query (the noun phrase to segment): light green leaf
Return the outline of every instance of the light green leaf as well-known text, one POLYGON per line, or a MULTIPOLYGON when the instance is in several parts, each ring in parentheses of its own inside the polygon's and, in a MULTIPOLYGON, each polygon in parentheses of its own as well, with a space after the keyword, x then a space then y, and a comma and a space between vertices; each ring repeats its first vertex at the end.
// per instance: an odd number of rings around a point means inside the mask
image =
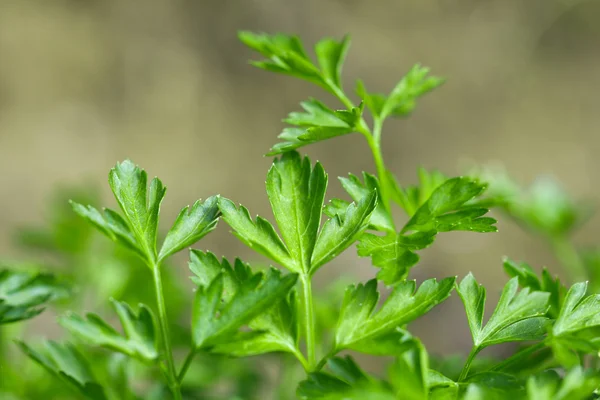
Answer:
POLYGON ((540 279, 529 265, 522 262, 518 263, 507 258, 504 261, 504 271, 511 277, 518 277, 520 286, 529 288, 533 291, 541 291, 550 293, 548 316, 555 319, 558 316, 566 290, 566 288, 560 281, 558 277, 552 277, 549 271, 544 266, 540 279))
POLYGON ((403 399, 412 400, 428 399, 429 385, 428 379, 429 375, 429 362, 427 353, 423 345, 417 339, 411 339, 412 344, 410 348, 401 355, 391 367, 389 371, 390 379, 397 395, 403 399))
POLYGON ((597 372, 590 369, 585 370, 580 366, 576 366, 567 372, 567 373, 562 379, 556 371, 550 370, 531 377, 527 381, 527 399, 532 400, 584 400, 589 399, 593 392, 597 389, 600 384, 600 376, 597 372))
POLYGON ((50 274, 37 272, 15 271, 4 269, 0 271, 0 325, 11 323, 31 318, 41 313, 44 309, 44 305, 54 300, 62 298, 67 296, 69 292, 66 286, 58 281, 55 276, 50 274))
POLYGON ((423 67, 417 63, 401 80, 392 90, 382 107, 379 117, 384 119, 391 115, 392 116, 404 117, 412 112, 416 104, 416 99, 434 89, 442 84, 444 80, 440 78, 428 76, 429 72, 429 68, 423 67))
POLYGON ((240 205, 238 209, 231 200, 221 197, 219 200, 219 208, 226 223, 233 229, 233 233, 243 242, 250 247, 281 265, 287 268, 295 271, 299 270, 292 259, 285 245, 275 231, 272 225, 264 218, 258 216, 254 222, 247 209, 240 205))
POLYGON ((139 248, 143 251, 149 263, 156 262, 156 242, 160 205, 165 194, 166 189, 158 178, 153 178, 148 189, 146 172, 129 160, 116 164, 109 174, 109 184, 135 238, 139 248))
POLYGON ((335 341, 337 349, 353 349, 354 344, 370 338, 375 338, 389 334, 400 327, 425 314, 432 308, 443 301, 449 296, 454 284, 455 278, 446 278, 438 282, 434 279, 425 280, 417 290, 415 281, 405 281, 397 285, 379 310, 375 312, 379 297, 376 280, 371 280, 366 285, 351 286, 347 289, 336 331, 335 341))
POLYGON ((377 196, 375 191, 372 191, 359 200, 358 204, 352 203, 347 206, 342 213, 333 215, 324 225, 319 235, 312 256, 310 273, 314 273, 321 266, 330 261, 355 242, 358 237, 364 232, 377 203, 377 196))
POLYGON ((301 105, 306 112, 293 112, 283 121, 294 126, 285 128, 279 136, 282 142, 276 144, 267 155, 271 156, 285 153, 300 147, 335 137, 352 133, 356 131, 356 126, 360 122, 363 109, 362 104, 347 110, 333 110, 327 107, 322 103, 314 99, 308 101, 302 102, 301 105))
POLYGON ((254 33, 246 31, 241 31, 238 35, 240 40, 249 47, 263 55, 268 60, 252 62, 252 65, 268 71, 290 75, 307 80, 321 86, 325 84, 321 73, 308 57, 299 38, 295 36, 291 36, 280 34, 270 35, 263 33, 254 33))
POLYGON ((480 218, 489 210, 475 206, 469 206, 468 202, 474 199, 485 191, 486 186, 468 178, 459 177, 448 180, 434 190, 429 198, 416 212, 405 226, 401 232, 415 231, 426 231, 434 229, 439 231, 464 230, 483 232, 493 232, 497 230, 493 225, 496 221, 490 218, 480 218))
POLYGON ((146 255, 143 249, 138 243, 133 233, 125 220, 117 213, 110 209, 104 209, 102 213, 90 205, 86 206, 70 201, 74 211, 93 225, 101 232, 115 242, 120 244, 133 252, 145 261, 146 255))
POLYGON ((59 323, 73 334, 91 345, 104 347, 114 351, 120 352, 145 362, 151 363, 157 360, 159 355, 157 348, 154 317, 151 311, 147 306, 140 304, 138 313, 134 312, 128 304, 114 300, 110 300, 119 317, 125 335, 121 334, 95 314, 89 312, 85 318, 73 313, 64 316, 59 319, 59 323))
MULTIPOLYGON (((380 183, 376 177, 363 171, 363 179, 364 183, 359 180, 361 179, 350 173, 347 179, 342 177, 339 178, 343 187, 354 201, 359 201, 366 195, 373 191, 380 193, 380 183)), ((394 232, 394 226, 392 217, 383 204, 379 203, 372 215, 370 221, 370 228, 376 230, 386 232, 394 232)))
POLYGON ((288 352, 293 353, 297 352, 298 333, 296 292, 292 290, 288 296, 269 309, 268 311, 252 320, 248 326, 254 331, 250 335, 245 332, 224 343, 218 344, 212 348, 212 352, 225 354, 237 357, 243 357, 273 352, 288 352))
POLYGON ((457 291, 464 304, 475 347, 480 349, 491 345, 500 343, 542 339, 545 333, 548 320, 545 316, 548 308, 549 293, 532 291, 525 287, 517 294, 518 284, 518 278, 511 279, 505 286, 495 310, 486 325, 482 327, 483 316, 485 304, 485 289, 477 283, 473 276, 469 273, 457 287, 457 291))
POLYGON ((409 217, 412 217, 415 213, 431 196, 436 189, 449 179, 447 176, 436 170, 429 171, 421 167, 418 170, 419 185, 407 186, 403 189, 399 184, 396 178, 391 172, 387 171, 388 181, 392 189, 392 199, 397 203, 405 210, 409 217))
POLYGON ((169 256, 195 243, 211 231, 217 226, 218 218, 220 214, 218 208, 218 196, 211 196, 202 203, 200 200, 196 201, 190 211, 189 207, 185 207, 181 211, 172 227, 166 236, 159 254, 159 262, 165 259, 169 256))
POLYGON ((315 50, 324 79, 339 88, 342 89, 341 76, 341 72, 343 63, 350 44, 349 36, 345 36, 340 42, 330 38, 326 38, 319 41, 316 45, 315 50))
POLYGON ((430 231, 426 232, 419 232, 409 235, 389 233, 385 236, 379 236, 371 234, 363 234, 359 240, 358 249, 358 255, 362 257, 371 257, 373 266, 381 268, 381 271, 377 274, 377 278, 389 286, 395 284, 406 278, 411 267, 419 261, 419 256, 413 251, 422 249, 429 246, 433 241, 435 237, 436 231, 430 231))
POLYGON ((282 277, 278 270, 272 269, 265 275, 260 272, 255 274, 240 284, 236 292, 226 304, 220 305, 224 295, 224 274, 219 274, 207 287, 199 286, 194 302, 192 318, 192 331, 193 343, 196 349, 209 349, 214 345, 224 343, 239 334, 239 329, 250 322, 259 315, 285 298, 298 279, 296 274, 289 274, 282 277))
POLYGON ((106 400, 104 390, 94 377, 88 362, 74 346, 68 343, 61 344, 51 341, 46 341, 44 352, 39 352, 33 349, 23 342, 17 341, 16 343, 25 354, 53 375, 60 379, 72 388, 78 391, 84 398, 92 400, 106 400))
POLYGON ((565 298, 561 309, 551 331, 551 336, 549 340, 556 358, 564 364, 569 366, 578 363, 578 359, 577 352, 590 353, 594 354, 600 352, 600 316, 598 310, 600 303, 600 294, 593 294, 585 297, 587 290, 587 283, 583 282, 572 285, 565 298))
POLYGON ((307 272, 311 270, 311 258, 318 235, 325 193, 327 186, 327 176, 320 163, 316 163, 313 169, 307 156, 303 160, 297 152, 289 152, 276 159, 267 176, 266 188, 276 221, 290 253, 300 271, 307 272))

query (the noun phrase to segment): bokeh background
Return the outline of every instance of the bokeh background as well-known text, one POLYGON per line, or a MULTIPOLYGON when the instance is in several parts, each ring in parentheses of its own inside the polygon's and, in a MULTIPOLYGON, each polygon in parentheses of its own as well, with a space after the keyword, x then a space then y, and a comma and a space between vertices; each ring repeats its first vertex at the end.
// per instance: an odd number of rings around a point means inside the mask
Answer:
MULTIPOLYGON (((284 126, 281 119, 311 95, 323 99, 332 107, 338 106, 331 97, 301 81, 256 70, 246 63, 253 55, 235 37, 239 29, 300 34, 308 48, 321 37, 351 35, 352 44, 343 75, 348 89, 359 76, 371 90, 387 92, 416 61, 431 67, 434 74, 449 78, 446 85, 423 99, 410 119, 386 122, 384 137, 384 158, 402 184, 416 183, 416 167, 437 168, 449 175, 462 174, 470 164, 500 163, 523 185, 542 175, 555 176, 574 197, 598 202, 597 172, 600 166, 598 92, 600 85, 600 0, 472 0, 412 2, 408 1, 311 0, 300 2, 265 0, 241 1, 1 0, 0 11, 0 252, 9 257, 24 256, 12 243, 16 227, 42 223, 51 194, 57 185, 78 185, 89 181, 101 190, 105 204, 114 205, 106 183, 107 172, 117 161, 130 158, 169 186, 161 220, 172 220, 182 205, 219 193, 247 206, 252 213, 271 217, 263 184, 271 159, 264 156, 284 126)), ((500 263, 505 255, 553 270, 556 262, 542 241, 527 234, 506 219, 500 219, 498 234, 443 234, 432 248, 422 252, 422 264, 414 270, 415 278, 460 275, 473 271, 495 300, 505 279, 500 263)), ((335 177, 375 169, 362 136, 351 135, 301 149, 323 163, 330 176, 329 198, 345 196, 335 177)), ((465 352, 471 341, 460 301, 455 296, 413 327, 432 352, 465 352)), ((318 276, 323 287, 336 276, 370 278, 377 271, 349 250, 318 276)), ((223 255, 261 261, 234 238, 223 224, 199 246, 223 255)), ((600 222, 594 218, 575 239, 582 243, 597 244, 600 222)), ((177 265, 184 280, 188 273, 184 256, 177 265)), ((53 319, 45 317, 44 330, 53 330, 53 319)))

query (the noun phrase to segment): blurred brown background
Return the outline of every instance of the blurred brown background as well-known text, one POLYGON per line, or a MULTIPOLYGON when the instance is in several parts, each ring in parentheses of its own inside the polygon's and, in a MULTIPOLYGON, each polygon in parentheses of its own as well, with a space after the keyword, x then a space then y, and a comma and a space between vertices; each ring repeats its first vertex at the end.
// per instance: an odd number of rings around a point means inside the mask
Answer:
MULTIPOLYGON (((50 193, 57 184, 77 184, 89 179, 104 189, 105 203, 112 204, 105 178, 111 165, 127 157, 162 179, 169 188, 161 219, 168 222, 182 206, 217 192, 247 206, 253 214, 270 215, 263 184, 271 159, 263 157, 282 128, 281 119, 311 95, 338 106, 332 99, 307 83, 257 70, 246 64, 253 55, 238 42, 236 32, 241 29, 300 34, 308 47, 323 36, 340 37, 348 32, 354 38, 343 75, 349 92, 358 76, 373 90, 388 91, 416 61, 431 67, 434 73, 449 78, 445 86, 422 100, 411 119, 386 122, 384 137, 386 162, 404 184, 416 182, 416 167, 439 168, 448 175, 463 173, 466 163, 502 162, 521 183, 528 183, 539 174, 554 174, 574 196, 596 200, 600 117, 597 98, 600 85, 600 1, 518 0, 397 1, 317 0, 299 2, 266 0, 242 1, 4 0, 0 2, 0 251, 17 256, 10 239, 15 227, 40 221, 50 193)), ((500 258, 505 255, 550 267, 555 262, 538 240, 527 235, 505 220, 500 220, 500 233, 485 235, 455 233, 442 235, 434 247, 423 252, 423 262, 415 271, 415 277, 463 275, 470 270, 488 287, 494 300, 504 280, 500 258)), ((321 161, 330 174, 329 197, 344 196, 335 176, 375 170, 363 138, 353 135, 304 148, 304 152, 321 161)), ((455 296, 414 327, 433 351, 464 349, 471 343, 460 302, 455 296)), ((324 283, 338 274, 372 277, 376 270, 350 250, 319 276, 324 283)), ((199 246, 221 254, 257 259, 222 226, 199 246)), ((581 233, 580 242, 595 243, 599 224, 593 221, 581 233)), ((182 276, 188 274, 182 257, 182 276)))

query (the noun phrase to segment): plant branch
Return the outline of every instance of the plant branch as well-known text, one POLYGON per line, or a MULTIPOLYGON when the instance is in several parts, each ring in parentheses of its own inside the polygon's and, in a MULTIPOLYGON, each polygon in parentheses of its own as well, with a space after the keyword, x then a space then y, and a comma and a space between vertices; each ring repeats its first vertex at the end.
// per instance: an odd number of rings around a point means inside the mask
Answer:
POLYGON ((316 363, 316 350, 315 327, 315 322, 313 300, 311 284, 311 279, 309 274, 301 274, 301 281, 303 288, 303 297, 304 319, 306 342, 307 360, 308 372, 313 371, 316 363))
POLYGON ((155 288, 158 312, 159 322, 167 367, 167 371, 169 380, 169 384, 175 400, 181 400, 182 398, 180 387, 174 363, 172 350, 171 346, 167 315, 164 297, 160 266, 157 264, 153 264, 152 267, 154 284, 155 288))
POLYGON ((184 378, 196 354, 196 350, 195 349, 191 349, 184 361, 184 363, 177 377, 177 381, 180 385, 184 378))
POLYGON ((481 348, 477 346, 473 346, 468 356, 464 366, 462 370, 458 379, 459 382, 465 380, 468 375, 471 365, 477 355, 481 349, 481 348))

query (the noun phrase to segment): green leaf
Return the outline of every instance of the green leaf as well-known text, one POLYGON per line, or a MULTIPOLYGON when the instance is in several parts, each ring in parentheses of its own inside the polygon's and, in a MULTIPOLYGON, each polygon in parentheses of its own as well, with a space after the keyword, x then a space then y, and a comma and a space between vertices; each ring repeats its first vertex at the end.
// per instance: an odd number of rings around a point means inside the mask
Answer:
POLYGON ((217 226, 218 218, 220 214, 218 208, 218 196, 211 196, 202 203, 200 200, 196 201, 190 211, 189 207, 185 207, 181 211, 172 227, 166 236, 159 254, 159 262, 171 255, 195 243, 211 231, 217 226))
POLYGON ((457 291, 464 304, 475 347, 480 349, 495 344, 518 341, 539 340, 544 336, 548 322, 545 316, 548 308, 549 293, 532 291, 525 287, 517 294, 518 284, 518 278, 511 279, 505 286, 495 310, 486 325, 482 327, 486 293, 484 288, 478 284, 473 275, 469 273, 457 287, 457 291))
POLYGON ((567 294, 557 319, 553 327, 552 332, 554 336, 560 336, 567 333, 574 332, 591 327, 599 326, 600 322, 600 313, 598 313, 598 305, 600 302, 600 294, 595 294, 585 297, 587 289, 587 282, 575 283, 569 290, 567 294))
POLYGON ((320 163, 316 163, 313 169, 307 156, 303 160, 297 152, 289 152, 276 159, 267 176, 266 188, 276 221, 290 254, 296 263, 296 271, 308 272, 311 268, 311 258, 318 236, 325 193, 327 186, 327 176, 320 163))
MULTIPOLYGON (((244 332, 236 335, 225 343, 219 343, 210 350, 215 353, 221 353, 239 357, 278 351, 291 352, 297 352, 298 331, 296 295, 293 289, 288 295, 254 319, 248 325, 253 331, 252 333, 244 332)), ((223 280, 223 292, 222 299, 223 303, 229 303, 233 297, 248 280, 252 279, 252 272, 249 265, 239 259, 235 260, 233 266, 224 258, 220 261, 210 252, 205 253, 192 249, 191 254, 190 268, 195 275, 192 280, 199 286, 207 287, 220 273, 223 280)))
POLYGON ((247 209, 240 205, 238 209, 231 200, 221 197, 219 200, 219 208, 226 223, 233 229, 233 233, 243 242, 250 247, 288 269, 298 270, 286 247, 270 223, 262 217, 258 217, 253 221, 247 209))
POLYGON ((308 57, 299 38, 295 36, 290 36, 281 34, 269 35, 265 33, 254 33, 246 31, 241 31, 238 35, 240 40, 247 46, 263 55, 268 60, 262 61, 255 61, 251 64, 264 70, 295 76, 299 78, 307 80, 321 86, 325 84, 321 73, 308 57))
POLYGON ((575 283, 569 290, 564 300, 564 302, 559 314, 552 328, 550 341, 555 355, 563 364, 570 365, 577 362, 577 358, 572 354, 576 352, 597 353, 600 349, 600 315, 598 312, 598 305, 600 302, 600 294, 593 294, 585 297, 587 290, 587 282, 575 283))
POLYGON ((556 371, 551 370, 543 372, 528 379, 526 387, 529 400, 583 400, 590 399, 593 392, 597 389, 600 384, 600 376, 597 372, 590 369, 585 370, 580 366, 576 366, 567 372, 567 373, 562 379, 556 371))
POLYGON ((133 233, 125 220, 117 213, 110 209, 104 209, 102 213, 90 205, 86 206, 70 201, 74 211, 89 222, 105 235, 115 242, 120 244, 133 252, 145 261, 147 256, 138 243, 133 233))
POLYGON ((377 274, 377 278, 388 285, 393 285, 405 279, 411 267, 417 264, 419 257, 414 251, 422 249, 429 246, 433 241, 435 237, 436 231, 431 231, 427 232, 419 232, 409 235, 390 233, 385 236, 379 236, 371 234, 365 234, 359 239, 358 250, 358 255, 362 257, 370 257, 374 266, 381 268, 381 271, 377 274))
POLYGON ((315 50, 324 79, 339 88, 342 89, 341 74, 342 66, 350 44, 349 36, 345 36, 340 42, 330 38, 326 38, 319 41, 315 46, 315 50))
POLYGON ((533 291, 541 291, 550 293, 548 317, 555 319, 558 315, 567 288, 561 284, 558 277, 553 278, 548 270, 544 266, 540 279, 529 265, 523 262, 518 263, 507 258, 504 261, 504 268, 506 273, 511 277, 518 277, 520 286, 529 288, 533 291))
POLYGON ((276 144, 267 155, 276 155, 285 153, 306 145, 355 132, 358 125, 361 119, 363 109, 362 104, 347 110, 333 110, 327 107, 322 103, 314 99, 308 101, 302 102, 301 105, 306 112, 293 112, 283 121, 294 126, 285 128, 279 136, 282 142, 276 144))
POLYGON ((114 300, 110 300, 119 317, 125 335, 121 334, 97 315, 89 312, 85 318, 73 313, 64 316, 59 319, 59 323, 73 334, 83 340, 88 344, 107 348, 114 351, 120 352, 145 362, 151 363, 157 360, 159 355, 156 344, 157 340, 155 329, 154 317, 151 311, 147 306, 140 304, 138 313, 134 312, 128 304, 114 300))
POLYGON ((412 217, 415 213, 431 196, 436 189, 449 179, 447 176, 436 170, 428 171, 423 168, 418 168, 419 185, 408 186, 403 189, 399 184, 395 176, 387 170, 388 180, 391 184, 392 190, 392 199, 405 210, 409 217, 412 217))
POLYGON ((417 98, 440 86, 445 81, 440 78, 428 76, 429 72, 429 68, 423 67, 417 63, 401 80, 392 90, 382 107, 379 117, 384 119, 391 115, 401 117, 409 115, 415 107, 417 98))
POLYGON ((417 290, 415 281, 405 281, 398 284, 378 311, 375 311, 379 298, 376 280, 372 280, 364 285, 350 286, 346 291, 335 335, 336 349, 354 349, 355 344, 368 339, 374 339, 391 333, 400 327, 425 314, 436 305, 442 302, 449 296, 454 284, 455 278, 446 278, 438 282, 434 279, 425 280, 417 290))
POLYGON ((392 90, 388 96, 376 93, 369 93, 366 89, 363 81, 358 81, 356 91, 358 95, 365 103, 375 118, 383 120, 390 116, 400 117, 404 117, 410 114, 416 106, 416 99, 441 85, 444 81, 442 78, 428 76, 430 70, 417 64, 410 70, 392 90))
POLYGON ((325 372, 315 372, 308 375, 307 379, 301 382, 298 387, 297 394, 300 398, 311 399, 315 398, 332 400, 353 399, 385 400, 394 398, 389 391, 385 389, 364 372, 350 356, 342 357, 334 357, 328 360, 327 366, 331 373, 325 372))
POLYGON ((17 340, 17 344, 25 354, 53 375, 60 379, 74 389, 78 391, 84 398, 94 400, 105 400, 106 398, 104 391, 101 385, 95 380, 88 362, 74 346, 68 343, 61 344, 51 341, 46 341, 44 352, 39 352, 33 349, 23 342, 17 340))
POLYGON ((311 273, 314 273, 321 266, 327 263, 334 258, 351 245, 359 238, 366 229, 368 223, 377 203, 377 195, 374 190, 358 200, 358 204, 352 203, 346 206, 343 212, 333 215, 324 225, 320 232, 312 255, 311 266, 311 273))
POLYGON ((282 277, 278 270, 271 269, 266 275, 260 272, 253 275, 240 284, 237 290, 226 304, 220 305, 224 295, 224 274, 218 274, 207 287, 199 286, 195 297, 192 318, 192 331, 193 343, 196 349, 209 349, 214 345, 224 343, 239 334, 239 329, 250 322, 259 315, 265 313, 267 309, 274 306, 279 301, 285 298, 297 280, 297 274, 289 274, 282 277))
MULTIPOLYGON (((361 182, 359 178, 352 174, 347 178, 340 177, 341 184, 354 201, 358 201, 371 192, 374 191, 381 194, 380 187, 380 183, 376 177, 363 171, 363 182, 361 182)), ((394 232, 394 226, 392 217, 383 204, 379 203, 372 215, 370 221, 370 229, 386 232, 394 232)))
POLYGON ((44 309, 44 305, 54 300, 62 298, 67 296, 69 292, 66 286, 58 281, 53 275, 45 273, 35 272, 15 271, 4 269, 0 271, 0 324, 6 324, 31 318, 41 313, 44 309))
POLYGON ((114 195, 137 242, 138 246, 143 252, 149 263, 156 263, 156 240, 160 206, 165 194, 166 189, 157 177, 152 180, 148 189, 146 172, 129 160, 116 164, 109 174, 109 183, 114 195))
POLYGON ((387 100, 385 95, 374 93, 369 93, 366 88, 362 80, 357 80, 356 85, 356 93, 362 100, 371 113, 375 118, 380 118, 381 112, 386 101, 387 100))
POLYGON ((427 399, 429 391, 429 384, 428 379, 429 373, 428 356, 426 351, 422 344, 416 339, 412 339, 412 344, 410 348, 401 355, 391 367, 389 371, 390 380, 395 389, 397 395, 403 399, 412 400, 416 400, 427 399))
POLYGON ((457 177, 448 180, 434 190, 429 198, 416 212, 404 227, 402 232, 415 231, 428 231, 434 229, 438 231, 464 230, 482 232, 494 232, 498 229, 493 225, 496 221, 491 218, 480 218, 489 210, 475 206, 467 204, 485 191, 486 186, 469 178, 457 177))

